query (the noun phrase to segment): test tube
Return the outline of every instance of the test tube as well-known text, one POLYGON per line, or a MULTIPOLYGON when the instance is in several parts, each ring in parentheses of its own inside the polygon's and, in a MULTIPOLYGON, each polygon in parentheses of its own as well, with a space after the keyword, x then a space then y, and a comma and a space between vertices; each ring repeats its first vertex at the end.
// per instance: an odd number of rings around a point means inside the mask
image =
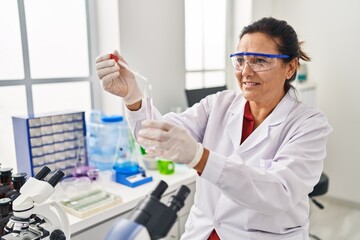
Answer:
POLYGON ((110 54, 110 59, 114 59, 120 66, 125 68, 129 71, 134 74, 136 81, 144 96, 145 101, 147 106, 146 111, 146 118, 149 119, 153 119, 153 106, 152 91, 152 87, 148 79, 144 76, 140 74, 136 71, 132 69, 129 65, 119 59, 116 55, 112 54, 110 54))

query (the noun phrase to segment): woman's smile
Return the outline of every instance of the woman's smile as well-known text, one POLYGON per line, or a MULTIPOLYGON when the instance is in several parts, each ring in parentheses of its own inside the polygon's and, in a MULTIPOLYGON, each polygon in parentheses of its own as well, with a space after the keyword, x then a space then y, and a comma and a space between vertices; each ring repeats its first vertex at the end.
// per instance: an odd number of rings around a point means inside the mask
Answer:
POLYGON ((247 89, 249 88, 253 88, 261 85, 259 84, 261 83, 254 82, 243 82, 243 88, 247 89))

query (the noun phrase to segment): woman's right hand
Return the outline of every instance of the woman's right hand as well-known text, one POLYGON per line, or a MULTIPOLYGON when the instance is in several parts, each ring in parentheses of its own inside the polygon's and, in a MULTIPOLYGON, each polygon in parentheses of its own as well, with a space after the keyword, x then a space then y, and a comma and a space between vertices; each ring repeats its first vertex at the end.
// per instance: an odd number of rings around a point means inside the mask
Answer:
MULTIPOLYGON (((98 76, 101 81, 103 88, 108 92, 118 96, 122 97, 126 105, 131 105, 139 101, 144 97, 136 82, 135 76, 125 68, 119 65, 115 60, 110 58, 110 54, 104 54, 106 55, 101 55, 96 58, 96 67, 98 76)), ((115 50, 114 50, 113 54, 117 56, 120 60, 126 63, 125 59, 115 50)))

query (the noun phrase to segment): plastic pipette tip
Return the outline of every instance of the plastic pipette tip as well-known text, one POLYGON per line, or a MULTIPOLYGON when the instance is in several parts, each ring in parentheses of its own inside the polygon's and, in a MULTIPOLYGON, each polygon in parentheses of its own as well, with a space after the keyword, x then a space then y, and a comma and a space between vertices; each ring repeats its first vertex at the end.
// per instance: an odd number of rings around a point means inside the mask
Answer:
MULTIPOLYGON (((119 59, 120 58, 113 54, 110 54, 110 59, 111 59, 115 60, 117 64, 125 68, 132 73, 142 79, 148 84, 148 82, 147 78, 143 76, 136 71, 129 67, 128 64, 119 59)), ((150 87, 151 89, 151 86, 150 87)))

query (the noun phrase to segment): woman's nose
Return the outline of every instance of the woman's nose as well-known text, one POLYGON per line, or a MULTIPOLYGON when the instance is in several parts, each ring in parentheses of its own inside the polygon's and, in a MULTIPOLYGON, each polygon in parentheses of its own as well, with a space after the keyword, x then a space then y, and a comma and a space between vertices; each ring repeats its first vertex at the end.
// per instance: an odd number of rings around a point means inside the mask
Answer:
POLYGON ((246 77, 250 75, 253 75, 254 73, 253 69, 252 69, 250 64, 249 64, 246 60, 245 65, 242 71, 242 75, 246 77))

